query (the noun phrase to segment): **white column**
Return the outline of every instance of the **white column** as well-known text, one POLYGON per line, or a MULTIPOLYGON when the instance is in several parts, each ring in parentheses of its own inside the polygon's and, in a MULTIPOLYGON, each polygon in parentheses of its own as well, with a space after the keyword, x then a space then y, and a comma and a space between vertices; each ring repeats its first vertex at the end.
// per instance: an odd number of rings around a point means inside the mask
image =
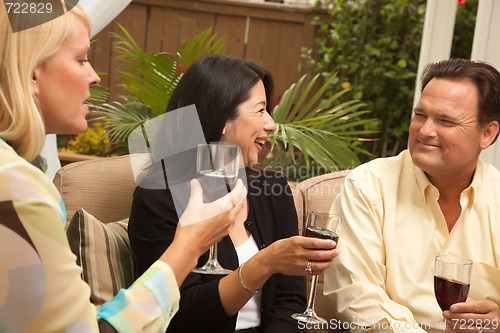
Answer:
POLYGON ((455 21, 457 6, 457 0, 427 0, 426 10, 420 54, 418 66, 416 87, 413 106, 415 106, 420 98, 420 77, 426 65, 430 63, 442 60, 449 59, 451 51, 455 21))
POLYGON ((61 167, 61 164, 57 152, 58 152, 57 147, 57 138, 55 134, 47 134, 46 137, 44 146, 40 154, 42 157, 46 159, 47 163, 47 169, 46 174, 52 181, 56 173, 61 167))
MULTIPOLYGON (((479 2, 472 50, 471 59, 476 60, 481 60, 486 61, 500 70, 500 45, 499 41, 500 23, 500 1, 496 0, 480 0, 479 2)), ((500 144, 496 143, 481 153, 481 159, 486 162, 491 163, 498 169, 500 169, 500 144)))

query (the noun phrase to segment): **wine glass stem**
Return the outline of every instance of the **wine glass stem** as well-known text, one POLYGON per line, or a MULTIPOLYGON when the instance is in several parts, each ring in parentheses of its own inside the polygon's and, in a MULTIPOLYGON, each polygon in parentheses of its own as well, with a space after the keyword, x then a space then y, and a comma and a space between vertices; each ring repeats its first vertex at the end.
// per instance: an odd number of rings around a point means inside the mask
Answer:
POLYGON ((210 263, 215 263, 217 260, 217 243, 216 243, 212 245, 209 250, 209 259, 208 259, 210 263))
POLYGON ((313 275, 312 278, 310 291, 308 299, 307 308, 307 310, 312 310, 314 313, 314 308, 316 292, 317 285, 318 275, 313 275))

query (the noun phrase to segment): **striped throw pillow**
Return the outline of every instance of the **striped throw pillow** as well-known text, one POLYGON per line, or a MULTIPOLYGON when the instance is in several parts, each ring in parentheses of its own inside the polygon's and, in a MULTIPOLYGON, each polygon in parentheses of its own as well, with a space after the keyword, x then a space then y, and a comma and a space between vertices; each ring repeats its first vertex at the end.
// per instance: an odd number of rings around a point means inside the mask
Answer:
POLYGON ((77 264, 82 267, 82 278, 89 284, 91 291, 91 300, 97 307, 109 301, 116 295, 121 288, 127 288, 135 281, 138 270, 130 245, 128 234, 128 219, 105 224, 83 209, 78 209, 73 216, 67 229, 67 234, 71 250, 77 257, 77 264))

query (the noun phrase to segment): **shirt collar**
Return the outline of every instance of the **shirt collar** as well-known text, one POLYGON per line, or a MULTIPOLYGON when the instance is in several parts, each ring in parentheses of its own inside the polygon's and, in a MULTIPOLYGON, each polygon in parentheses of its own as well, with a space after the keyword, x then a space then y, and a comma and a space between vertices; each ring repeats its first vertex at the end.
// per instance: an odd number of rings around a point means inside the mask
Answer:
POLYGON ((421 194, 424 201, 427 202, 427 199, 429 195, 433 194, 433 198, 434 196, 436 201, 439 196, 439 193, 437 189, 430 181, 424 171, 420 168, 413 164, 416 181, 421 194))
MULTIPOLYGON (((413 164, 414 168, 415 177, 420 191, 425 202, 427 202, 429 195, 432 195, 436 201, 439 197, 439 192, 435 186, 431 183, 424 171, 420 168, 413 164)), ((483 181, 484 167, 483 161, 479 160, 471 183, 463 192, 462 190, 462 195, 469 195, 469 204, 473 204, 476 199, 478 191, 483 181)))
POLYGON ((484 163, 480 160, 478 160, 478 161, 472 181, 468 189, 470 189, 470 194, 471 200, 476 200, 478 195, 479 195, 479 190, 485 182, 484 178, 485 178, 486 167, 484 163))

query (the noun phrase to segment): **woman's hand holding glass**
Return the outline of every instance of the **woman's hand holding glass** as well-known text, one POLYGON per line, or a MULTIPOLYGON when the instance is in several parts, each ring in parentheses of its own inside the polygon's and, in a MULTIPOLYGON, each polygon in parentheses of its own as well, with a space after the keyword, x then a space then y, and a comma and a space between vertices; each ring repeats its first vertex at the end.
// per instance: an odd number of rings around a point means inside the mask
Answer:
MULTIPOLYGON (((238 177, 241 155, 241 151, 238 145, 228 143, 213 143, 209 144, 199 144, 197 148, 197 165, 196 167, 200 183, 203 188, 203 197, 206 202, 211 202, 219 198, 223 195, 231 191, 238 177)), ((208 261, 202 267, 193 268, 193 272, 201 274, 230 274, 232 271, 221 266, 217 258, 217 243, 214 243, 210 248, 208 261)))
MULTIPOLYGON (((339 238, 342 220, 340 216, 332 214, 309 211, 307 217, 307 223, 305 232, 306 236, 312 239, 329 239, 335 246, 339 238)), ((327 322, 326 319, 319 317, 314 310, 316 290, 318 279, 318 275, 323 272, 314 271, 313 264, 318 264, 317 259, 310 257, 305 269, 306 273, 313 274, 310 292, 308 298, 307 307, 304 312, 292 314, 292 318, 302 322, 311 323, 320 323, 327 322)))
MULTIPOLYGON (((331 240, 304 237, 300 236, 294 236, 288 238, 277 240, 260 251, 245 263, 245 267, 242 273, 242 279, 246 288, 255 291, 260 290, 269 277, 276 273, 298 276, 311 275, 304 270, 310 260, 314 260, 312 267, 314 274, 320 274, 330 267, 338 253, 335 242, 331 240)), ((226 311, 232 315, 239 311, 239 307, 234 311, 226 311)))
POLYGON ((197 263, 198 258, 209 249, 211 245, 219 241, 228 234, 237 215, 245 205, 247 192, 246 188, 241 180, 237 181, 235 186, 232 191, 221 198, 215 201, 208 203, 204 203, 203 198, 203 191, 199 182, 195 179, 191 181, 191 195, 186 209, 179 221, 173 242, 165 252, 160 259, 168 263, 174 271, 178 282, 183 281, 185 277, 197 263))
POLYGON ((205 253, 211 245, 219 241, 228 234, 232 226, 236 216, 243 207, 246 199, 247 191, 241 180, 238 180, 233 190, 218 200, 208 203, 203 202, 203 191, 198 180, 195 179, 191 181, 191 196, 187 207, 184 213, 179 220, 179 225, 174 239, 182 236, 186 236, 193 246, 197 248, 199 253, 198 257, 205 253), (194 238, 197 242, 192 242, 194 238))
POLYGON ((310 260, 313 261, 312 268, 314 274, 321 274, 330 267, 335 257, 338 256, 338 250, 335 249, 336 243, 331 240, 305 237, 301 236, 296 236, 279 240, 267 247, 258 254, 262 263, 262 267, 267 268, 270 274, 279 273, 289 275, 310 275, 304 270, 310 260))
POLYGON ((250 272, 250 269, 244 272, 245 285, 250 286, 252 290, 259 290, 268 278, 273 274, 277 273, 296 276, 305 275, 310 275, 304 269, 311 260, 315 260, 312 267, 314 274, 320 274, 330 267, 335 257, 338 256, 338 250, 335 249, 336 243, 332 240, 293 236, 293 237, 282 239, 274 242, 260 251, 248 261, 248 266, 252 266, 259 271, 250 272))

